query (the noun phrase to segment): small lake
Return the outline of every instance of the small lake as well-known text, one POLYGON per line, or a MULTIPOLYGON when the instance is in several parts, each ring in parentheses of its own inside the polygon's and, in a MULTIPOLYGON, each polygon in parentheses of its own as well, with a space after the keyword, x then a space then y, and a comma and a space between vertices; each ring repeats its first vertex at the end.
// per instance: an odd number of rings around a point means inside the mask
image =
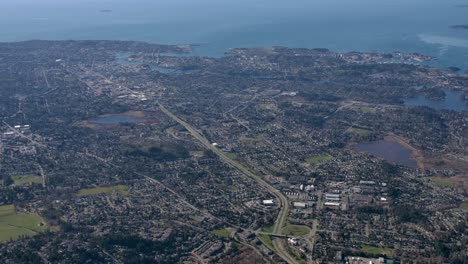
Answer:
POLYGON ((99 124, 111 124, 130 123, 137 123, 145 121, 145 119, 144 118, 134 117, 123 115, 112 115, 114 116, 109 116, 96 118, 92 120, 92 123, 99 124))
POLYGON ((411 150, 397 142, 393 141, 380 140, 380 141, 360 143, 355 145, 354 149, 358 151, 365 152, 384 159, 391 163, 402 165, 410 167, 417 167, 417 161, 413 158, 411 150))
POLYGON ((462 98, 464 91, 445 91, 446 97, 442 100, 431 100, 422 95, 416 96, 418 97, 410 98, 405 100, 405 105, 420 106, 425 106, 439 110, 442 109, 458 111, 459 112, 468 111, 468 106, 462 98))

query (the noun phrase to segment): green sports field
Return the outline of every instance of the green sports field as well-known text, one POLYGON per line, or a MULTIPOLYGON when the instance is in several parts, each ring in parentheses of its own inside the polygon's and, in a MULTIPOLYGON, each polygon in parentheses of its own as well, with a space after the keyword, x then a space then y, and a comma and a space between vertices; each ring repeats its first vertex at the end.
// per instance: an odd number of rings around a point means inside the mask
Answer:
POLYGON ((116 186, 99 187, 87 189, 83 189, 79 191, 78 195, 81 196, 96 195, 100 194, 116 192, 121 194, 126 195, 128 194, 128 186, 124 185, 114 185, 116 186))
POLYGON ((317 164, 326 161, 332 160, 333 158, 333 156, 329 155, 323 155, 321 156, 315 156, 307 158, 305 161, 310 164, 317 164))
POLYGON ((8 241, 17 239, 23 236, 32 236, 40 232, 47 230, 47 226, 44 220, 38 214, 32 213, 16 213, 14 205, 5 205, 0 207, 0 243, 8 241))
POLYGON ((38 176, 13 176, 12 179, 14 181, 15 185, 21 185, 29 183, 32 184, 42 184, 42 178, 38 176))

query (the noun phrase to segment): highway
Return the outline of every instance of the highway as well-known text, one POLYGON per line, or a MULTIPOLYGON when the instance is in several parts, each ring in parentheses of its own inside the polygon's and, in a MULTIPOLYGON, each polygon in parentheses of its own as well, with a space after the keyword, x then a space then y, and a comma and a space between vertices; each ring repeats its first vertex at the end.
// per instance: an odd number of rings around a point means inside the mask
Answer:
MULTIPOLYGON (((283 194, 261 178, 236 161, 230 158, 222 151, 213 145, 196 129, 172 113, 162 105, 158 104, 161 111, 176 122, 183 126, 186 130, 206 148, 210 150, 218 156, 222 161, 238 170, 247 177, 255 181, 277 198, 280 202, 280 211, 274 226, 272 234, 281 234, 282 229, 286 223, 289 211, 289 204, 287 199, 283 194)), ((276 238, 272 241, 276 251, 276 253, 288 263, 293 264, 297 263, 293 256, 292 258, 285 248, 281 240, 276 238)))
POLYGON ((8 122, 3 121, 3 124, 6 126, 13 132, 18 136, 23 138, 27 140, 33 144, 34 145, 38 147, 44 147, 46 148, 47 146, 34 140, 31 136, 27 136, 25 135, 15 128, 7 123, 8 122))

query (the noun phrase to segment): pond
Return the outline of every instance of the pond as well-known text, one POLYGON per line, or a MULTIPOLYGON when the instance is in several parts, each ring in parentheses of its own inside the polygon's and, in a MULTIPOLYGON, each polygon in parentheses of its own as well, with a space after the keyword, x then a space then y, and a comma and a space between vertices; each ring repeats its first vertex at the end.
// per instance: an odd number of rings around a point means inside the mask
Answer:
POLYGON ((445 91, 446 95, 443 100, 431 100, 422 95, 416 96, 418 97, 410 98, 405 100, 405 105, 420 106, 425 106, 439 110, 442 109, 458 111, 459 112, 468 111, 468 106, 462 98, 464 91, 445 91))
POLYGON ((381 141, 368 142, 356 144, 354 147, 355 150, 368 153, 380 158, 382 158, 391 163, 402 165, 410 167, 417 167, 417 162, 412 155, 412 151, 401 144, 397 142, 393 141, 379 140, 381 141))

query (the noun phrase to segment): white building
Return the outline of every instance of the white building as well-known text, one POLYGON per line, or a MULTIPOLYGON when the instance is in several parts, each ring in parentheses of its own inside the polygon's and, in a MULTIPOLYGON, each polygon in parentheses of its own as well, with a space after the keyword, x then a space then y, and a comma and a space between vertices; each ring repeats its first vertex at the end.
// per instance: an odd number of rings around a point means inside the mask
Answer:
POLYGON ((302 208, 302 209, 307 207, 307 204, 303 202, 294 202, 293 205, 295 208, 302 208))
POLYGON ((268 206, 274 206, 275 204, 275 202, 274 201, 270 199, 271 200, 263 200, 262 203, 263 205, 268 206))

